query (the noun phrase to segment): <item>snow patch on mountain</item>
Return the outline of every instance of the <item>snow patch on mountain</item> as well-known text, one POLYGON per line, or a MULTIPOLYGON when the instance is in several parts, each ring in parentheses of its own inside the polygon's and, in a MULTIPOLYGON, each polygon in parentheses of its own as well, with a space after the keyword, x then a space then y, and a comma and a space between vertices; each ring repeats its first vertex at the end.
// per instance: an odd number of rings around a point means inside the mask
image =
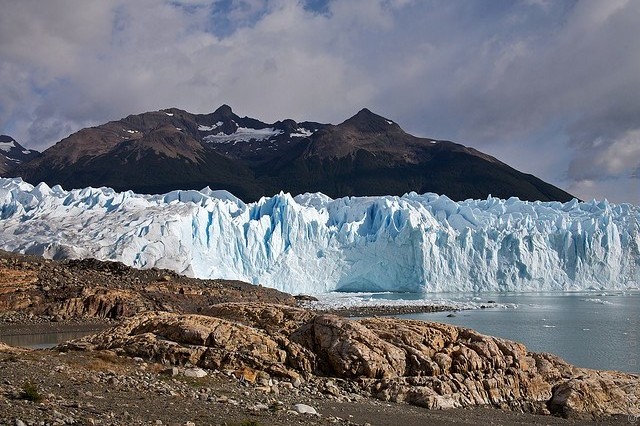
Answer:
POLYGON ((223 123, 222 121, 218 121, 217 123, 211 126, 201 125, 198 126, 198 130, 201 131, 205 132, 208 131, 212 131, 223 125, 223 123))
POLYGON ((296 132, 291 133, 290 136, 293 137, 308 137, 310 136, 315 132, 308 129, 300 127, 296 129, 296 132))
POLYGON ((14 141, 11 141, 7 142, 0 142, 0 151, 9 152, 11 149, 16 148, 15 142, 14 141))
POLYGON ((640 207, 625 204, 615 205, 605 201, 577 202, 524 202, 514 198, 506 200, 492 198, 459 202, 434 194, 375 197, 348 197, 334 200, 320 193, 292 197, 282 193, 247 205, 226 191, 175 191, 162 195, 140 195, 129 192, 118 193, 108 188, 90 188, 68 191, 41 183, 35 187, 17 179, 0 179, 0 247, 6 250, 56 257, 94 257, 104 260, 116 260, 141 268, 160 267, 202 278, 238 279, 281 289, 288 292, 317 294, 333 291, 404 291, 413 292, 544 291, 634 288, 640 281, 640 207))
POLYGON ((217 143, 240 142, 248 142, 253 140, 258 141, 267 140, 284 132, 273 128, 256 129, 243 127, 238 127, 234 133, 226 134, 222 132, 212 135, 208 135, 203 138, 204 142, 217 143))

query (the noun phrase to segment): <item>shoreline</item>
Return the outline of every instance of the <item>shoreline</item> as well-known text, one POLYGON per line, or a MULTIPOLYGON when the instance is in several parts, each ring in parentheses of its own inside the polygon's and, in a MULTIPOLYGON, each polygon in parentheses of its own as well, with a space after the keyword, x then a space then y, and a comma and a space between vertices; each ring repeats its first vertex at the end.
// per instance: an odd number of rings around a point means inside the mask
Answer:
POLYGON ((331 314, 351 318, 371 317, 382 316, 390 316, 423 313, 450 312, 457 312, 461 310, 460 308, 447 305, 407 305, 403 306, 391 305, 361 306, 353 306, 334 308, 314 308, 313 306, 305 305, 303 307, 318 313, 331 314))
MULTIPOLYGON (((121 322, 117 320, 95 318, 78 318, 63 320, 55 320, 44 317, 34 317, 27 321, 21 321, 11 318, 7 320, 6 316, 0 319, 0 343, 3 337, 34 336, 51 334, 82 333, 91 334, 103 331, 121 322)), ((419 313, 454 312, 459 312, 460 308, 447 305, 417 305, 399 306, 389 305, 367 306, 353 306, 328 309, 314 308, 304 304, 298 304, 299 308, 311 310, 317 314, 330 314, 351 319, 367 317, 390 316, 419 313)))
MULTIPOLYGON (((131 424, 127 421, 136 418, 138 424, 154 418, 166 420, 163 404, 191 406, 190 413, 172 412, 173 416, 183 417, 188 423, 191 413, 200 412, 194 424, 218 424, 218 417, 202 409, 209 405, 225 412, 224 417, 234 424, 240 419, 252 419, 274 425, 304 424, 382 425, 435 423, 444 425, 475 424, 482 423, 486 416, 491 416, 496 425, 572 424, 585 424, 587 419, 580 417, 564 418, 550 415, 496 407, 479 406, 445 409, 429 409, 400 402, 382 401, 357 390, 334 392, 332 383, 342 386, 350 382, 341 379, 320 377, 310 378, 303 388, 286 391, 285 382, 271 387, 248 382, 226 371, 208 371, 209 377, 189 385, 191 379, 182 378, 184 368, 178 367, 180 374, 169 383, 161 377, 166 373, 166 366, 144 361, 140 358, 115 356, 113 351, 96 350, 84 351, 37 348, 23 349, 16 347, 7 349, 15 355, 0 355, 0 365, 16 379, 23 370, 18 364, 35 366, 28 360, 33 359, 41 369, 55 371, 58 378, 41 380, 37 375, 31 380, 41 388, 56 392, 56 399, 46 402, 48 416, 64 411, 69 418, 83 419, 82 410, 68 411, 68 401, 74 401, 70 407, 88 407, 96 417, 108 416, 111 407, 127 394, 125 390, 118 390, 118 383, 124 384, 131 377, 140 377, 135 385, 141 389, 154 388, 157 395, 145 398, 139 410, 130 406, 115 419, 102 417, 111 424, 131 424), (87 366, 86 379, 82 381, 82 393, 66 394, 66 391, 54 390, 61 379, 76 382, 74 370, 79 364, 87 366), (298 403, 308 404, 318 411, 318 415, 296 414, 289 408, 298 403), (161 404, 155 400, 165 393, 170 397, 161 404), (198 390, 194 392, 189 390, 194 384, 198 390), (68 371, 72 376, 62 379, 68 371), (280 387, 279 394, 272 391, 280 387), (98 412, 94 407, 103 406, 98 412), (118 372, 114 380, 113 371, 118 372)), ((117 325, 122 321, 104 320, 93 318, 43 322, 46 318, 32 318, 33 324, 14 324, 0 323, 0 336, 85 331, 89 334, 117 325)), ((444 312, 460 310, 447 305, 417 305, 413 306, 382 306, 350 307, 333 311, 342 317, 362 315, 370 317, 417 312, 444 312)), ((0 408, 5 408, 7 417, 0 415, 0 419, 10 421, 17 419, 35 420, 39 414, 31 409, 28 403, 14 403, 11 396, 3 400, 2 395, 15 395, 20 390, 13 386, 0 386, 0 408)), ((596 418, 600 425, 626 425, 633 416, 611 415, 596 418)), ((0 343, 0 354, 6 351, 0 343)), ((316 310, 316 314, 329 313, 316 310)))
POLYGON ((164 270, 136 270, 119 263, 98 261, 93 259, 57 261, 0 252, 0 336, 35 336, 45 334, 82 332, 90 335, 52 349, 23 349, 0 344, 0 368, 6 380, 0 384, 0 423, 16 424, 18 419, 29 425, 46 418, 53 422, 61 413, 71 421, 118 425, 143 424, 154 418, 171 423, 221 424, 216 414, 222 410, 229 425, 250 417, 271 424, 418 424, 451 420, 446 424, 479 424, 489 413, 506 424, 567 423, 551 414, 574 417, 598 415, 608 424, 616 424, 624 418, 621 383, 637 383, 638 376, 577 368, 550 354, 528 352, 522 344, 435 322, 403 322, 388 316, 507 307, 489 300, 464 303, 418 300, 408 304, 372 300, 344 299, 331 303, 308 296, 294 296, 247 283, 224 280, 196 280, 164 270), (588 388, 587 396, 599 404, 603 377, 607 379, 606 392, 617 396, 616 405, 606 402, 605 411, 563 400, 557 386, 564 386, 567 392, 588 388), (292 405, 300 403, 314 405, 322 417, 292 414, 292 405), (35 384, 46 402, 34 404, 24 398, 26 384, 35 384), (210 378, 197 382, 187 372, 199 374, 210 378), (179 410, 169 413, 166 409, 172 404, 179 410), (113 331, 95 334, 114 325, 113 331), (217 329, 214 339, 206 335, 217 329))
MULTIPOLYGON (((0 342, 2 337, 27 336, 50 334, 73 333, 81 333, 92 334, 92 332, 100 332, 118 324, 120 320, 97 318, 87 318, 55 319, 44 316, 34 316, 28 319, 20 313, 6 313, 0 316, 0 342)), ((349 306, 333 308, 316 308, 306 302, 296 304, 299 308, 306 309, 317 314, 328 314, 335 315, 349 319, 355 319, 367 317, 390 316, 421 313, 458 312, 467 309, 448 305, 386 305, 364 306, 349 306)), ((486 308, 493 308, 489 304, 486 308)))

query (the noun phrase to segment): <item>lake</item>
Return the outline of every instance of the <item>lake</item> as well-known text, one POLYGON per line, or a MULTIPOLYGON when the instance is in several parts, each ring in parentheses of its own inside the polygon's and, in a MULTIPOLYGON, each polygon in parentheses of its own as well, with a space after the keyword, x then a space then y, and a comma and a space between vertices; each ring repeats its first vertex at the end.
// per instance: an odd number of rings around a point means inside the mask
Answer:
POLYGON ((25 334, 16 334, 2 335, 2 330, 0 330, 0 342, 2 342, 12 346, 20 346, 35 349, 41 349, 50 348, 67 341, 80 338, 98 331, 80 331, 58 332, 52 332, 25 334))
MULTIPOLYGON (((442 294, 379 293, 349 294, 334 293, 328 296, 329 305, 337 306, 365 304, 419 304, 430 301, 466 308, 455 313, 455 317, 448 317, 449 312, 398 315, 398 317, 441 322, 474 329, 482 333, 514 340, 525 344, 531 351, 550 352, 577 366, 640 373, 640 292, 611 293, 595 292, 564 293, 442 294), (479 309, 482 305, 490 307, 486 309, 479 309)), ((9 344, 40 348, 50 347, 62 342, 85 335, 90 331, 76 331, 65 333, 44 333, 0 336, 0 340, 9 344)))
POLYGON ((610 293, 596 292, 573 292, 567 293, 448 294, 427 295, 382 293, 361 296, 369 301, 373 299, 398 301, 404 299, 411 303, 424 298, 454 302, 461 306, 501 306, 485 309, 474 309, 455 312, 455 317, 448 317, 449 312, 400 315, 397 317, 441 322, 474 329, 484 334, 502 337, 524 343, 530 351, 554 353, 577 366, 640 373, 640 292, 614 292, 610 293))

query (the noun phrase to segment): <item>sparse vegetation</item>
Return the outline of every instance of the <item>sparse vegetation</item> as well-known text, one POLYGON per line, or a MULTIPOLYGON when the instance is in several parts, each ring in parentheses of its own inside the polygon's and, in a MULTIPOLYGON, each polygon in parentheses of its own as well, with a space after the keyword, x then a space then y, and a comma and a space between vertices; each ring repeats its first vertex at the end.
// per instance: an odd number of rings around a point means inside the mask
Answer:
POLYGON ((118 358, 116 354, 112 352, 108 351, 101 351, 96 354, 96 358, 97 358, 109 363, 116 363, 118 358))
POLYGON ((9 355, 1 359, 2 362, 18 362, 19 360, 19 359, 16 355, 12 354, 9 355))
POLYGON ((273 403, 269 405, 269 410, 271 413, 275 413, 283 408, 282 407, 282 406, 276 403, 273 403))
POLYGON ((22 390, 20 396, 23 399, 34 402, 38 402, 42 401, 43 397, 40 393, 37 386, 33 382, 28 381, 23 384, 22 390))

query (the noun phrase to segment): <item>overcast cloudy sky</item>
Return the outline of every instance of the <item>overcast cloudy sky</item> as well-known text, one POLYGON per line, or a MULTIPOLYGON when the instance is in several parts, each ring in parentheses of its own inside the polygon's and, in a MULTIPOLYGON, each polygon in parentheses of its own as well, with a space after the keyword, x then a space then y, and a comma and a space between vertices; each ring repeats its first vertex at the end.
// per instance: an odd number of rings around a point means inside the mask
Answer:
POLYGON ((338 123, 365 107, 399 123, 404 129, 416 135, 456 141, 491 154, 522 171, 532 173, 584 199, 593 198, 640 204, 640 0, 555 0, 337 0, 173 0, 0 0, 0 133, 10 134, 26 147, 42 150, 78 129, 133 114, 175 106, 196 113, 209 113, 225 102, 237 113, 270 122, 287 118, 338 123))

